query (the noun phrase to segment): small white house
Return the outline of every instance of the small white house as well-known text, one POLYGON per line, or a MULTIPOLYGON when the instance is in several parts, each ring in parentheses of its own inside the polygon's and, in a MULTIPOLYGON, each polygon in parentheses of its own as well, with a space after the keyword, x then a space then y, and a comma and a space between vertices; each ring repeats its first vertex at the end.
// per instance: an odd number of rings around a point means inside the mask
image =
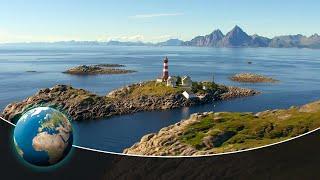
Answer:
POLYGON ((187 99, 188 99, 196 98, 197 96, 196 95, 192 93, 187 93, 189 92, 185 91, 181 94, 187 99))
POLYGON ((188 76, 183 76, 181 80, 182 84, 183 87, 187 88, 191 88, 192 86, 192 81, 190 77, 188 76))
POLYGON ((163 81, 163 79, 161 78, 157 78, 156 81, 158 83, 162 83, 163 81))
POLYGON ((176 87, 176 85, 178 78, 174 76, 169 76, 167 80, 167 86, 174 87, 176 87))

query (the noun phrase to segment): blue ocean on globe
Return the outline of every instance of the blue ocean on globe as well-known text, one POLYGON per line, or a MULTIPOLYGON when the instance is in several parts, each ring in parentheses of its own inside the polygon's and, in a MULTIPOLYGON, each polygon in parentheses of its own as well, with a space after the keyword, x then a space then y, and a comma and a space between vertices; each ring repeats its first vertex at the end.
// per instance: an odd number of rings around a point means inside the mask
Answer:
POLYGON ((14 143, 18 154, 26 161, 33 165, 40 166, 48 166, 56 164, 65 158, 70 151, 72 146, 73 140, 73 133, 72 126, 68 118, 62 113, 55 109, 48 107, 38 107, 25 112, 18 121, 14 130, 14 143))

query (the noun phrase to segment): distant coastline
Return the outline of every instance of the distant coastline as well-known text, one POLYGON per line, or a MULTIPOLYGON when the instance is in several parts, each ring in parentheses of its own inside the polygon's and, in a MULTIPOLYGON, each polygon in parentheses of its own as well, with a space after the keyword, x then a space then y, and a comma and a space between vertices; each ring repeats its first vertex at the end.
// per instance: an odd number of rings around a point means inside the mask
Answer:
POLYGON ((107 46, 180 46, 184 47, 188 46, 193 47, 203 47, 226 48, 255 48, 259 47, 270 48, 301 48, 320 49, 320 35, 316 33, 310 36, 306 36, 301 34, 291 35, 282 35, 271 38, 266 37, 255 34, 253 35, 249 35, 238 26, 235 26, 229 33, 223 34, 218 28, 211 33, 206 35, 200 35, 195 37, 190 40, 170 39, 166 41, 162 42, 153 43, 149 42, 135 41, 119 41, 115 40, 105 41, 77 41, 73 40, 69 41, 45 42, 32 42, 10 43, 0 43, 0 45, 67 45, 88 46, 92 45, 107 46))

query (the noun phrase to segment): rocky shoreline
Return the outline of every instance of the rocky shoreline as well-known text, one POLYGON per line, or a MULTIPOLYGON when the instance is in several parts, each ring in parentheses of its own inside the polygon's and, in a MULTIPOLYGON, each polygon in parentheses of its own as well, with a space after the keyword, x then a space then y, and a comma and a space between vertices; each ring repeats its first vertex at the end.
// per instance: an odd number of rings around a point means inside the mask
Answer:
POLYGON ((119 115, 133 113, 143 111, 163 110, 189 106, 207 103, 217 100, 225 100, 233 98, 251 96, 260 93, 254 90, 236 87, 230 87, 219 85, 216 91, 201 94, 201 98, 187 99, 182 95, 180 91, 173 91, 170 89, 162 95, 153 94, 149 93, 143 94, 141 90, 144 88, 149 88, 148 86, 155 82, 148 82, 133 84, 116 90, 111 92, 105 96, 100 96, 89 92, 83 89, 78 89, 65 85, 57 85, 51 88, 42 89, 34 95, 29 97, 22 101, 9 104, 3 111, 1 116, 11 121, 15 121, 29 108, 40 106, 51 106, 63 111, 76 121, 99 119, 109 117, 115 115, 119 115))
POLYGON ((83 65, 71 68, 64 72, 62 73, 77 75, 88 75, 107 74, 124 74, 136 72, 137 71, 123 69, 119 69, 119 67, 125 67, 124 65, 118 64, 99 64, 97 65, 83 65))
POLYGON ((292 107, 288 109, 279 109, 263 111, 255 114, 251 113, 221 112, 208 112, 192 114, 190 118, 161 129, 158 133, 147 134, 141 138, 140 142, 138 142, 131 147, 124 150, 126 154, 148 155, 163 156, 189 156, 213 154, 241 150, 265 145, 281 141, 293 137, 297 136, 317 128, 320 126, 320 101, 316 101, 299 107, 292 107))
POLYGON ((274 83, 279 81, 277 80, 272 78, 257 74, 249 73, 240 73, 235 75, 229 78, 233 81, 239 82, 252 83, 274 83))

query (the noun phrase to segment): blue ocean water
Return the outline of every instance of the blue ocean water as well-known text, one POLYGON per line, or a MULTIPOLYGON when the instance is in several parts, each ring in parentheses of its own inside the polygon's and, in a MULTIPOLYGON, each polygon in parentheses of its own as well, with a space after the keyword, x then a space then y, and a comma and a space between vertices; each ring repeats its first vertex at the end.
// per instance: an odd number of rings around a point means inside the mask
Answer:
POLYGON ((304 49, 242 48, 231 49, 225 48, 218 49, 212 48, 182 47, 127 47, 105 46, 59 46, 51 45, 41 46, 21 45, 17 46, 11 45, 0 45, 0 110, 11 102, 21 100, 35 93, 41 88, 51 87, 57 84, 64 84, 71 85, 77 88, 83 88, 99 94, 104 95, 114 89, 131 83, 154 79, 162 73, 162 60, 164 56, 169 56, 169 73, 175 75, 189 75, 194 80, 211 80, 213 75, 216 82, 224 84, 250 88, 262 91, 261 95, 193 107, 165 111, 143 112, 95 121, 77 122, 73 123, 76 139, 75 144, 96 149, 119 152, 139 141, 142 136, 148 133, 155 132, 164 127, 177 122, 195 112, 212 111, 258 111, 279 108, 287 108, 293 105, 299 105, 320 99, 320 50, 304 49), (98 64, 100 63, 114 63, 125 64, 127 68, 138 71, 137 73, 120 75, 76 76, 60 73, 71 67, 83 64, 98 64), (270 76, 281 81, 272 85, 267 83, 257 84, 243 84, 230 81, 227 77, 240 72, 252 72, 270 76), (248 64, 249 60, 253 64, 248 64))

